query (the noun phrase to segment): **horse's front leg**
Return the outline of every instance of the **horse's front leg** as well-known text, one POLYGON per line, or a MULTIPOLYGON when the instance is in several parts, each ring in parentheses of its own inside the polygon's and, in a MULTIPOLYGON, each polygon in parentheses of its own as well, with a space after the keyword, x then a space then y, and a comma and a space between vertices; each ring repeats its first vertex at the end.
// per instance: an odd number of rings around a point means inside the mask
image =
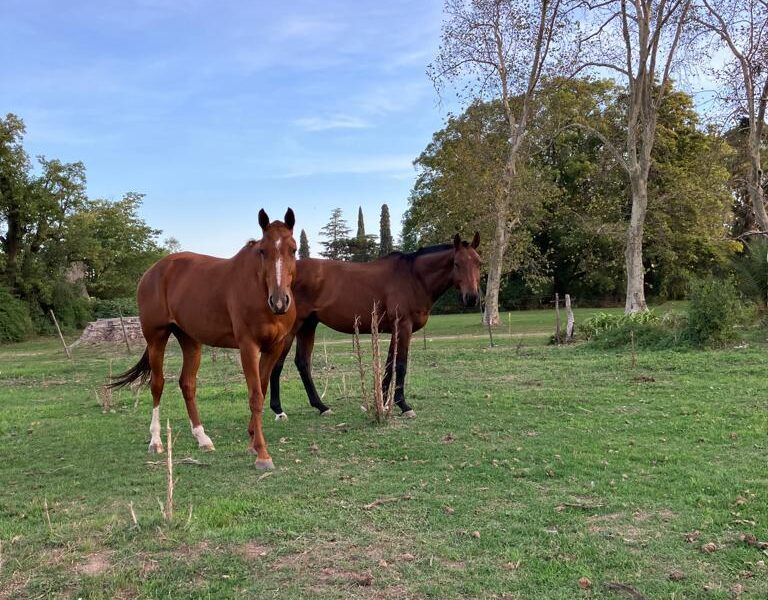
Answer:
POLYGON ((247 342, 240 345, 241 360, 244 374, 247 382, 249 407, 251 412, 248 430, 250 438, 249 452, 258 455, 254 465, 260 469, 270 469, 274 468, 272 460, 268 452, 262 428, 262 413, 264 405, 264 391, 260 376, 260 347, 254 342, 247 342))
MULTIPOLYGON (((395 385, 394 402, 400 408, 402 415, 408 418, 412 418, 416 416, 415 411, 406 403, 404 390, 407 371, 408 355, 412 333, 412 325, 408 322, 400 322, 397 334, 397 354, 394 365, 395 385)), ((393 334, 390 345, 383 384, 383 389, 385 396, 392 381, 394 345, 395 335, 393 334)))

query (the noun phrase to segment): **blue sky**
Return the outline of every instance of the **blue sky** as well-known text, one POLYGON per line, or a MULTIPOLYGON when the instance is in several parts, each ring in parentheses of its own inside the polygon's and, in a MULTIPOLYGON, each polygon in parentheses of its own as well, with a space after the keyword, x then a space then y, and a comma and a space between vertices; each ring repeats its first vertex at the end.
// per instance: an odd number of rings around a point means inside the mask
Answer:
POLYGON ((440 0, 241 2, 189 0, 90 1, 44 2, 33 0, 0 0, 0 65, 0 113, 16 112, 27 124, 27 152, 70 161, 82 160, 87 167, 89 196, 118 200, 126 190, 146 193, 142 215, 149 224, 178 239, 184 249, 222 256, 232 255, 248 237, 259 236, 257 213, 264 206, 272 218, 280 218, 289 204, 297 212, 297 228, 306 228, 314 252, 318 251, 318 232, 335 207, 341 207, 351 227, 355 226, 358 205, 363 205, 368 233, 377 233, 380 204, 388 203, 396 235, 415 175, 412 163, 444 120, 448 108, 441 104, 425 72, 439 45, 442 4, 440 0))

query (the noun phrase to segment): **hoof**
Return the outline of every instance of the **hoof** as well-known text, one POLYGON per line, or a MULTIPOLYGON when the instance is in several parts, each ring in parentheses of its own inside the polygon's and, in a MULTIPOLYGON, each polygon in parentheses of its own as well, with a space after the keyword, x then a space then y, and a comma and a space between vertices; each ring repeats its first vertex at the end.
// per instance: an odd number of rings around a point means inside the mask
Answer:
POLYGON ((164 452, 164 448, 161 442, 157 442, 159 443, 150 443, 150 444, 148 448, 148 453, 153 454, 160 454, 164 452))
POLYGON ((288 416, 286 413, 282 412, 281 413, 276 415, 275 418, 276 421, 288 420, 288 416))
POLYGON ((211 452, 215 451, 215 448, 213 444, 205 444, 207 445, 203 445, 199 446, 199 449, 205 452, 211 452))
POLYGON ((257 459, 255 462, 255 467, 260 470, 274 470, 274 465, 272 459, 257 459))
POLYGON ((320 413, 320 416, 323 417, 334 415, 331 409, 328 409, 320 413))
POLYGON ((412 409, 402 413, 402 416, 406 418, 415 418, 416 416, 416 414, 414 410, 412 409))

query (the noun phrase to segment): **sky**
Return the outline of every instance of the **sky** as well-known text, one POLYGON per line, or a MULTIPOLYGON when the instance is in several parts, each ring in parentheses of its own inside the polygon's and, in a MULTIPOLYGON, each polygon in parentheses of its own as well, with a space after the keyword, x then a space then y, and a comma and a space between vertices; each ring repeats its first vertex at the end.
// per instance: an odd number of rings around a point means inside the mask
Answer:
POLYGON ((338 206, 355 232, 358 206, 363 206, 367 233, 378 233, 380 205, 388 203, 396 237, 416 173, 412 163, 443 124, 448 110, 424 72, 439 48, 442 0, 241 2, 192 0, 56 1, 0 0, 0 113, 16 113, 28 126, 24 144, 30 155, 85 162, 89 197, 117 200, 128 190, 147 194, 140 215, 164 237, 174 236, 185 250, 230 257, 251 237, 261 237, 256 214, 263 206, 272 219, 281 219, 288 205, 297 213, 296 233, 305 228, 315 255, 320 249, 319 230, 338 206))

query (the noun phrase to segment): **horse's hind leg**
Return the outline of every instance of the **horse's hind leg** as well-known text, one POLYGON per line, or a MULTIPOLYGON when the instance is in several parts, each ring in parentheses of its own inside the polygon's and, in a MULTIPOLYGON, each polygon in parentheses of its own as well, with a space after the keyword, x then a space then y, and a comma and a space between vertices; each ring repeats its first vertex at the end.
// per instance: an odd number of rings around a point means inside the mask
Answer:
POLYGON ((270 375, 269 389, 270 393, 270 408, 276 414, 275 420, 284 420, 288 418, 287 414, 282 409, 280 397, 280 377, 284 364, 286 358, 289 352, 294 338, 290 333, 283 341, 283 349, 270 375))
POLYGON ((175 330, 174 334, 180 343, 183 355, 183 364, 179 380, 179 384, 186 406, 192 433, 198 443, 199 448, 210 452, 215 449, 212 441, 205 432, 201 422, 196 404, 196 379, 201 360, 201 344, 180 330, 175 330))
POLYGON ((392 364, 394 345, 394 334, 390 345, 384 379, 382 386, 385 397, 392 382, 393 368, 394 367, 395 386, 394 399, 395 404, 401 409, 403 416, 410 418, 417 416, 415 412, 405 400, 405 378, 407 373, 408 355, 412 330, 409 323, 401 323, 398 333, 397 353, 396 364, 392 364))
POLYGON ((295 363, 300 375, 311 406, 315 408, 320 412, 321 416, 332 415, 331 409, 323 403, 321 398, 317 391, 312 375, 312 354, 314 346, 316 328, 319 321, 315 318, 306 322, 299 331, 296 337, 297 342, 297 346, 295 358, 295 363))
POLYGON ((150 387, 153 400, 153 408, 150 429, 151 438, 148 450, 151 453, 162 453, 164 450, 160 434, 161 430, 159 411, 159 407, 164 385, 164 376, 163 372, 164 354, 170 331, 166 330, 159 330, 152 336, 147 339, 147 348, 149 361, 151 372, 150 383, 150 387))

